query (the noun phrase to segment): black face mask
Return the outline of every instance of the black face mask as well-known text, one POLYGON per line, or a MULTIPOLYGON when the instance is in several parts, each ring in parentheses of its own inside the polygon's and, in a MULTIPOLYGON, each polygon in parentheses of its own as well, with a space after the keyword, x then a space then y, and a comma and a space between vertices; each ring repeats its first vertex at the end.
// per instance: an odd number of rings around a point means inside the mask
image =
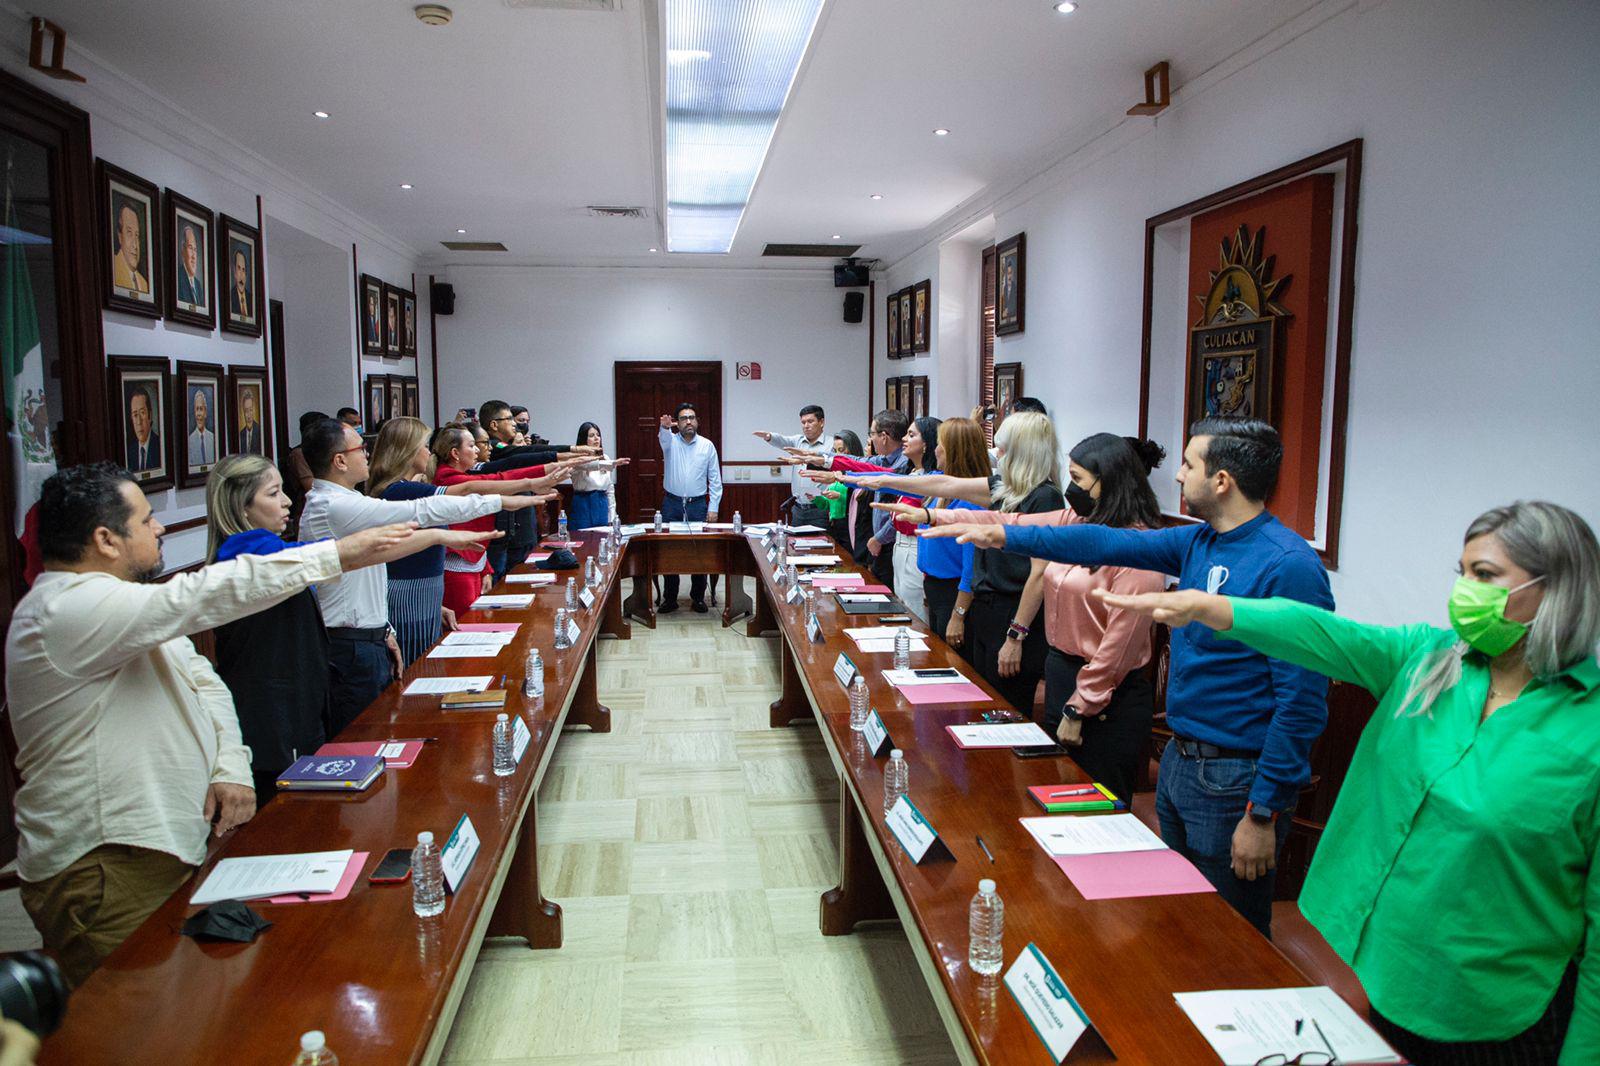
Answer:
POLYGON ((1064 490, 1065 499, 1071 508, 1078 516, 1087 518, 1091 516, 1095 510, 1097 501, 1092 497, 1090 491, 1069 480, 1064 490))

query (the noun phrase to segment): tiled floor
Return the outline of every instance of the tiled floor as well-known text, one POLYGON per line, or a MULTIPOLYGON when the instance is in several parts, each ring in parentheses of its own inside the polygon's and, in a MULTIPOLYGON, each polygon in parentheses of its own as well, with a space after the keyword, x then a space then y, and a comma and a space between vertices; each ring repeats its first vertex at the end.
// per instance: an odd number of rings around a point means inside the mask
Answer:
POLYGON ((874 927, 849 937, 823 938, 818 931, 818 895, 837 881, 837 781, 814 726, 769 729, 766 709, 780 689, 776 645, 693 615, 663 618, 655 633, 635 625, 633 640, 599 645, 600 697, 614 711, 612 734, 563 736, 539 796, 540 864, 545 892, 565 909, 565 945, 557 951, 532 951, 513 942, 485 942, 445 1053, 448 1064, 630 1066, 807 1063, 948 1063, 956 1061, 904 935, 897 926, 874 927))

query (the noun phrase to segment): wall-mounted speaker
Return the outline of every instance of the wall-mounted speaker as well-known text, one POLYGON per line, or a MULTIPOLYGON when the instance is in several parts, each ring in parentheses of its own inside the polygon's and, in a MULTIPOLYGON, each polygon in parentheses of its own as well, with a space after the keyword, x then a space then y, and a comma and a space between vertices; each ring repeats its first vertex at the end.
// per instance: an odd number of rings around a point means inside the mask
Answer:
POLYGON ((452 284, 440 282, 434 282, 431 288, 431 303, 433 313, 437 315, 453 315, 455 302, 455 291, 452 284))
POLYGON ((852 291, 845 294, 843 309, 843 320, 847 323, 859 323, 863 322, 864 302, 865 298, 862 292, 852 291))

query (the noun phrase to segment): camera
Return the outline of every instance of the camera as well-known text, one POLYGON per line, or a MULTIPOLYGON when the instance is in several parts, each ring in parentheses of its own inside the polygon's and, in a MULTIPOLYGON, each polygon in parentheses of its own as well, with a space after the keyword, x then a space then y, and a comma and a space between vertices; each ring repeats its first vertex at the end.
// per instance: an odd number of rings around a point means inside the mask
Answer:
POLYGON ((70 991, 58 966, 52 959, 38 951, 26 951, 0 957, 0 1013, 6 1019, 20 1024, 42 1039, 57 1030, 64 1015, 70 991))

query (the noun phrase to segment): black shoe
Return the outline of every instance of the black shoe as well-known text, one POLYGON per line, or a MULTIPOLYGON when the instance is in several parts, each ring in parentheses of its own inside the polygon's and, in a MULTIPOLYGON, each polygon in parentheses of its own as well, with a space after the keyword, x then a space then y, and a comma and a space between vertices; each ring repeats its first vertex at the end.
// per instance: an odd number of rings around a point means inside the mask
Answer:
POLYGON ((701 601, 692 601, 692 608, 694 612, 703 614, 708 612, 708 608, 705 602, 701 601))
POLYGON ((658 614, 662 614, 673 613, 679 609, 679 603, 675 600, 670 602, 664 601, 658 604, 656 610, 658 614))

